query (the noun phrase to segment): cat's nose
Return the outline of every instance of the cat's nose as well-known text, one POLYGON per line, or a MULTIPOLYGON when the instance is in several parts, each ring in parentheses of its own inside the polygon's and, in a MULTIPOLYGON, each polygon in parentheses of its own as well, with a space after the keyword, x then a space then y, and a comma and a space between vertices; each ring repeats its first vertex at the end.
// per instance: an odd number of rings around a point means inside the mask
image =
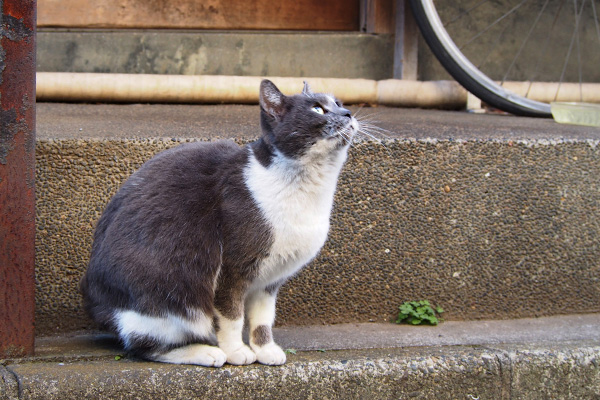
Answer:
POLYGON ((339 112, 342 116, 350 118, 352 115, 352 114, 349 109, 344 108, 340 108, 339 112))

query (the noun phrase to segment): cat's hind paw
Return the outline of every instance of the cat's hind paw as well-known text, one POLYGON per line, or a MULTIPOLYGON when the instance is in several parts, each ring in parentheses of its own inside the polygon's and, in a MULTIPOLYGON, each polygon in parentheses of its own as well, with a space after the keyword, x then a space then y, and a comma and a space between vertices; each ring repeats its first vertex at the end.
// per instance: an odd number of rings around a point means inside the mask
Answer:
POLYGON ((271 342, 271 343, 257 349, 256 350, 256 356, 259 363, 267 365, 280 365, 285 364, 286 360, 286 355, 284 351, 275 343, 271 342))
POLYGON ((246 365, 254 363, 256 360, 256 354, 247 346, 245 345, 240 348, 233 351, 227 352, 227 363, 234 365, 246 365))
POLYGON ((209 367, 222 367, 226 361, 227 356, 220 348, 208 345, 194 344, 175 349, 163 354, 158 355, 154 357, 155 361, 177 364, 191 364, 209 367))

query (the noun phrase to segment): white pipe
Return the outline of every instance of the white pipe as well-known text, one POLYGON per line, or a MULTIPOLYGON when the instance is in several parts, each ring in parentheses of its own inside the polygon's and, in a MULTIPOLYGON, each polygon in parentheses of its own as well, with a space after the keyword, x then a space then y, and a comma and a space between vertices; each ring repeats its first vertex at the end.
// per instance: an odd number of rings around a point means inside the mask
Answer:
POLYGON ((406 107, 439 108, 460 108, 466 106, 467 96, 467 92, 464 88, 454 81, 420 81, 398 80, 383 80, 378 82, 378 88, 377 103, 384 105, 406 107))
MULTIPOLYGON (((145 74, 58 73, 57 73, 37 72, 37 101, 113 102, 128 102, 203 103, 257 103, 259 87, 262 77, 228 76, 155 75, 145 74)), ((433 107, 441 105, 453 107, 462 107, 466 102, 466 92, 457 83, 448 81, 438 82, 421 82, 394 80, 379 81, 363 79, 304 78, 269 77, 285 94, 300 93, 305 80, 310 84, 313 90, 318 92, 333 93, 344 102, 350 104, 368 103, 400 106, 433 107)))
POLYGON ((569 83, 545 82, 505 82, 503 86, 514 93, 519 95, 528 97, 541 102, 549 103, 554 101, 567 102, 577 102, 600 103, 600 83, 569 83))
MULTIPOLYGON (((131 74, 72 73, 37 72, 37 101, 170 103, 257 103, 261 77, 131 74)), ((344 102, 350 104, 364 103, 408 107, 439 108, 460 108, 465 106, 467 101, 467 92, 455 81, 429 81, 346 79, 327 78, 301 78, 269 77, 287 95, 301 92, 305 80, 309 82, 314 91, 333 93, 344 102)), ((586 83, 580 88, 580 84, 561 84, 557 101, 580 101, 580 92, 584 102, 600 103, 600 84, 586 83)), ((543 83, 535 82, 531 88, 529 95, 535 100, 547 102, 553 101, 558 85, 557 83, 543 83)), ((529 86, 528 82, 506 82, 505 86, 516 93, 524 94, 529 86)))

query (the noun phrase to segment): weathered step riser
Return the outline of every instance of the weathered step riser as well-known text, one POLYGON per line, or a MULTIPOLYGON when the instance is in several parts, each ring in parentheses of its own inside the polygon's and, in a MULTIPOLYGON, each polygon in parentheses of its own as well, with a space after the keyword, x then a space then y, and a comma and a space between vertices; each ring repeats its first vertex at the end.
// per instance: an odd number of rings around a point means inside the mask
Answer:
POLYGON ((283 76, 389 79, 393 74, 393 36, 352 33, 299 33, 179 31, 55 31, 41 30, 38 34, 37 70, 47 72, 91 72, 202 75, 283 76))
MULTIPOLYGON (((504 141, 422 141, 394 140, 385 144, 359 143, 352 150, 339 183, 329 240, 319 257, 281 290, 277 321, 282 324, 333 323, 390 319, 403 301, 427 298, 446 309, 446 319, 509 318, 577 312, 600 311, 600 271, 597 267, 600 251, 597 240, 600 234, 600 150, 585 141, 529 144, 504 141)), ((94 225, 107 201, 126 177, 155 153, 178 143, 168 140, 71 140, 38 140, 37 149, 37 330, 42 334, 88 327, 89 323, 81 311, 78 282, 86 266, 94 225)))

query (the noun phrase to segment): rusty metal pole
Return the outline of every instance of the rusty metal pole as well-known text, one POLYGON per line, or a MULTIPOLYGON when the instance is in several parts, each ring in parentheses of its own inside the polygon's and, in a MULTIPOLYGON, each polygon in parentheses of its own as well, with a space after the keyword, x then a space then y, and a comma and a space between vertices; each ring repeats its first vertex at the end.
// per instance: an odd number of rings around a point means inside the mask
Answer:
POLYGON ((32 354, 34 349, 35 277, 34 260, 35 216, 35 49, 36 0, 0 0, 1 18, 0 29, 0 357, 7 356, 11 357, 32 354))

